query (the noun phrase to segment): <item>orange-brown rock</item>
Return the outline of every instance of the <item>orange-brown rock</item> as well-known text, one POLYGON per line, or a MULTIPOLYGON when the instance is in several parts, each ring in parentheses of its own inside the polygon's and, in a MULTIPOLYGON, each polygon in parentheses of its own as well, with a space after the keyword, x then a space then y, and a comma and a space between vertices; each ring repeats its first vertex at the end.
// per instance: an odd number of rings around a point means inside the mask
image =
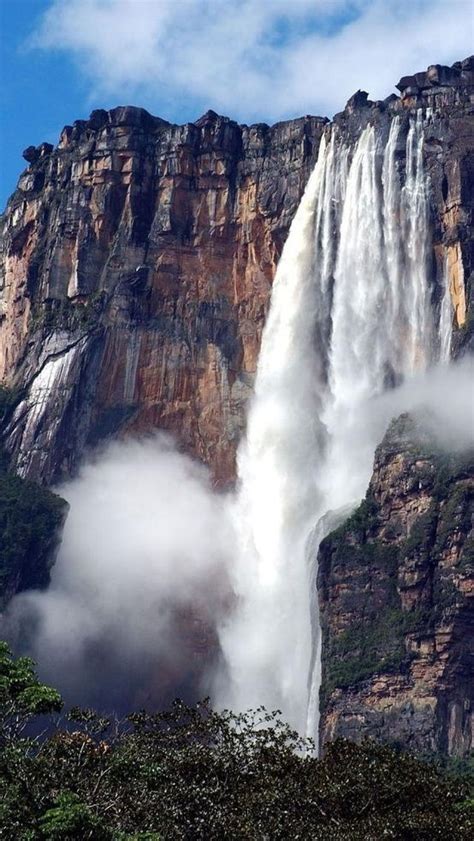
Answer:
POLYGON ((97 112, 63 131, 58 147, 27 156, 32 166, 22 175, 4 218, 4 274, 0 307, 0 381, 24 392, 7 434, 7 447, 13 454, 19 472, 47 482, 71 470, 85 447, 119 430, 141 432, 157 427, 170 430, 187 450, 212 466, 216 479, 222 484, 234 475, 235 446, 242 430, 245 403, 251 391, 264 316, 275 267, 291 220, 314 162, 326 120, 310 117, 274 125, 241 126, 210 111, 194 124, 175 127, 136 108, 119 108, 97 112))

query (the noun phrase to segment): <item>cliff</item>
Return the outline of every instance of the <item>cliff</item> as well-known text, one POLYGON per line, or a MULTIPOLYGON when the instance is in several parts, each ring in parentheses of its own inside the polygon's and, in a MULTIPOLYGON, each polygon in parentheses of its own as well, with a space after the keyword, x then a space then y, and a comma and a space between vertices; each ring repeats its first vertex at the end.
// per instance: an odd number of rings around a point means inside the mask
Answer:
POLYGON ((466 756, 472 748, 474 691, 472 679, 474 660, 474 451, 447 455, 428 436, 420 422, 404 414, 393 422, 376 453, 373 476, 365 500, 348 521, 322 541, 319 553, 318 589, 323 639, 320 736, 322 744, 340 735, 357 740, 368 736, 402 745, 416 751, 466 756))
MULTIPOLYGON (((210 111, 194 124, 175 126, 136 108, 124 107, 96 113, 64 129, 57 147, 46 144, 24 150, 29 167, 22 175, 1 222, 0 314, 0 382, 13 389, 17 399, 4 429, 4 443, 19 474, 47 483, 72 473, 87 447, 120 432, 141 432, 157 427, 171 431, 186 450, 210 466, 217 483, 224 486, 235 478, 235 452, 244 424, 246 402, 251 392, 263 323, 274 271, 292 218, 317 155, 320 137, 330 126, 325 118, 307 117, 274 125, 241 126, 210 111)), ((474 169, 474 132, 473 121, 474 59, 468 59, 449 68, 435 67, 400 82, 401 97, 391 96, 383 102, 371 102, 363 91, 354 95, 333 123, 353 141, 367 122, 377 122, 386 133, 395 114, 405 122, 399 153, 402 167, 408 118, 420 107, 430 108, 433 116, 426 130, 425 162, 431 178, 433 202, 433 292, 440 267, 446 263, 455 313, 455 353, 470 341, 468 307, 474 258, 472 173, 474 169)))
POLYGON ((194 124, 175 126, 133 107, 94 112, 89 119, 65 128, 56 149, 46 144, 24 151, 31 167, 23 173, 3 219, 4 278, 0 296, 0 379, 21 391, 21 402, 7 431, 6 444, 20 473, 47 483, 72 471, 84 447, 121 430, 139 432, 156 427, 171 430, 186 449, 211 466, 221 483, 233 477, 235 447, 243 429, 244 404, 250 393, 269 290, 282 245, 316 156, 325 119, 309 117, 269 127, 265 125, 241 126, 210 111, 194 124))
MULTIPOLYGON (((210 466, 216 485, 223 488, 235 480, 235 451, 243 430, 274 272, 291 222, 316 159, 321 136, 333 127, 353 144, 368 123, 376 124, 385 140, 394 116, 402 121, 396 162, 403 171, 409 121, 421 107, 426 117, 424 162, 431 184, 432 248, 430 258, 433 300, 441 306, 440 278, 446 270, 453 307, 453 356, 474 347, 472 309, 474 257, 474 58, 446 67, 437 66, 399 81, 400 94, 375 103, 359 90, 333 120, 309 116, 275 125, 241 125, 210 111, 194 123, 177 127, 132 106, 93 112, 89 119, 64 128, 56 149, 47 143, 24 151, 27 166, 0 222, 0 381, 9 393, 0 423, 1 442, 20 477, 47 485, 73 474, 86 449, 113 435, 169 429, 182 448, 210 466)), ((470 695, 464 638, 471 630, 467 504, 473 468, 464 460, 446 461, 406 418, 394 427, 379 450, 368 498, 355 516, 322 544, 319 585, 323 630, 323 708, 321 737, 372 735, 420 749, 465 754, 470 738, 470 695)), ((187 616, 177 618, 193 658, 199 648, 204 660, 215 643, 191 604, 187 616)), ((23 584, 10 576, 8 595, 23 584)))

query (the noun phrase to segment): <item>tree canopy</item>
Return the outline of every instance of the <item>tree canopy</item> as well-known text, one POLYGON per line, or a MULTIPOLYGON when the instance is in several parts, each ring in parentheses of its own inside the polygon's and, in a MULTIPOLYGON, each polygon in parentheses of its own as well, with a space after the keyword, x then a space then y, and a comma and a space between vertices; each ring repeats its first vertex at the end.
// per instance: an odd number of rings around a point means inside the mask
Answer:
POLYGON ((177 700, 168 711, 152 714, 140 710, 119 721, 86 709, 72 709, 61 721, 54 720, 62 705, 57 691, 39 682, 31 659, 13 657, 4 643, 0 645, 0 837, 25 841, 40 839, 92 839, 96 841, 157 841, 161 839, 218 840, 235 839, 311 839, 329 841, 378 841, 382 838, 419 841, 472 838, 474 801, 467 781, 409 755, 368 741, 358 745, 341 739, 329 745, 323 758, 317 759, 312 743, 301 739, 273 713, 260 709, 243 714, 214 711, 207 701, 190 708, 177 700), (44 730, 44 715, 51 716, 44 730))

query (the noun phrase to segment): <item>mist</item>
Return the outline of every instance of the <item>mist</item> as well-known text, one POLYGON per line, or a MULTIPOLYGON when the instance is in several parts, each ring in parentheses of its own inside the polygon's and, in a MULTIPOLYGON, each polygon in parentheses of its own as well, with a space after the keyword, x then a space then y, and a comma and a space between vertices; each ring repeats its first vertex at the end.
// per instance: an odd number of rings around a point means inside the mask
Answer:
POLYGON ((379 400, 382 425, 386 423, 386 419, 395 417, 402 411, 408 411, 419 416, 425 428, 433 437, 441 449, 451 452, 465 451, 474 445, 474 357, 470 355, 451 365, 438 365, 423 376, 414 377, 393 391, 386 392, 379 400))
MULTIPOLYGON (((321 539, 347 518, 364 497, 372 474, 374 455, 392 419, 405 412, 411 413, 439 449, 448 452, 466 451, 474 446, 474 360, 471 356, 456 364, 435 366, 425 373, 408 377, 403 384, 384 393, 361 401, 349 411, 346 406, 332 419, 333 432, 316 468, 307 460, 307 470, 316 470, 313 477, 302 474, 302 481, 314 483, 314 504, 312 524, 307 535, 308 540, 301 551, 295 540, 285 545, 286 558, 277 558, 278 583, 263 576, 245 542, 251 532, 244 519, 240 524, 240 551, 235 558, 235 567, 231 572, 236 598, 233 610, 224 617, 220 632, 226 667, 220 673, 215 688, 217 703, 240 710, 259 704, 281 709, 284 717, 301 733, 317 738, 318 702, 320 679, 320 649, 319 616, 316 587, 318 546, 321 539), (306 666, 301 668, 302 655, 297 656, 298 626, 309 610, 312 645, 305 644, 306 666), (297 553, 303 552, 302 586, 297 590, 294 581, 297 553), (301 719, 305 704, 308 710, 306 723, 301 719)), ((270 517, 269 528, 275 530, 281 525, 270 517)), ((239 517, 241 507, 237 498, 235 511, 239 517)))
POLYGON ((422 427, 440 450, 448 452, 463 452, 474 446, 474 357, 470 356, 452 365, 438 365, 424 374, 415 375, 397 387, 387 391, 362 405, 356 415, 341 422, 341 437, 345 439, 343 451, 352 450, 351 464, 354 468, 352 476, 341 477, 341 482, 354 482, 354 499, 364 492, 370 478, 375 448, 380 443, 391 420, 406 411, 417 418, 422 427))
POLYGON ((218 646, 214 626, 222 608, 226 587, 226 554, 232 544, 228 534, 224 497, 212 492, 207 470, 178 452, 169 439, 160 435, 143 440, 113 442, 85 464, 77 478, 55 489, 71 505, 48 591, 23 593, 14 599, 6 615, 6 626, 17 647, 36 658, 42 678, 58 686, 68 701, 124 710, 132 707, 165 704, 177 695, 193 701, 207 692, 204 676, 208 659, 218 646))
MULTIPOLYGON (((265 659, 266 635, 253 636, 250 625, 242 635, 242 626, 231 621, 243 589, 234 583, 246 573, 235 530, 238 493, 223 495, 213 490, 207 470, 177 450, 169 436, 157 435, 143 439, 115 441, 89 457, 76 478, 54 489, 71 505, 48 591, 28 591, 15 597, 3 617, 4 633, 17 651, 30 654, 37 661, 41 677, 59 688, 68 704, 86 704, 120 712, 139 707, 162 707, 178 695, 191 703, 210 693, 218 704, 228 699, 229 670, 220 646, 219 635, 224 638, 226 654, 252 663, 256 652, 265 659)), ((439 366, 360 406, 357 412, 341 420, 339 452, 350 453, 350 470, 329 475, 330 455, 322 460, 315 484, 326 494, 324 510, 336 509, 340 498, 347 501, 350 492, 353 507, 363 497, 371 475, 374 453, 391 419, 406 411, 418 414, 439 445, 447 451, 465 450, 474 445, 474 361, 472 357, 455 364, 439 366)), ((246 692, 241 693, 239 704, 246 707, 246 692)))

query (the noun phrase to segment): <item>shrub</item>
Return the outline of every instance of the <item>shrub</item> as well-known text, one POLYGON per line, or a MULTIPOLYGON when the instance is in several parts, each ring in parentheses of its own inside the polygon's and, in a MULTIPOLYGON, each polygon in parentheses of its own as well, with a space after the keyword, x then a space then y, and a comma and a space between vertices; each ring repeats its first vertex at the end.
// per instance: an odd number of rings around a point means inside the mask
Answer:
MULTIPOLYGON (((430 841, 449 838, 464 839, 472 838, 472 792, 462 779, 436 766, 369 741, 356 745, 341 739, 329 745, 323 758, 316 758, 312 744, 301 739, 278 718, 278 712, 267 713, 263 708, 244 714, 214 711, 206 701, 192 708, 178 702, 163 713, 135 712, 119 723, 90 711, 73 710, 64 726, 35 740, 19 737, 4 743, 0 750, 0 837, 37 841, 44 839, 96 839, 100 841, 158 841, 162 839, 186 839, 193 841, 237 841, 247 839, 304 839, 318 841, 376 841, 382 838, 403 841, 430 841)), ((12 675, 25 665, 5 654, 12 675)), ((31 661, 27 662, 28 681, 35 681, 31 661)))

